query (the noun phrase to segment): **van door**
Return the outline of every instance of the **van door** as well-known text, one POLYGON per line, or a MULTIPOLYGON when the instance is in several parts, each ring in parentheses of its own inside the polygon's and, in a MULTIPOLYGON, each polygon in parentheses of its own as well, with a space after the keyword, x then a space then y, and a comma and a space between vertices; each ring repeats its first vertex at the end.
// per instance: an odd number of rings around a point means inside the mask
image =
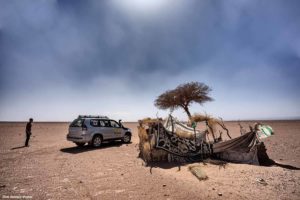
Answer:
POLYGON ((110 123, 113 130, 113 138, 121 138, 122 136, 122 126, 121 128, 120 124, 113 120, 110 120, 110 123))
POLYGON ((104 141, 105 140, 108 139, 112 139, 114 134, 113 135, 113 131, 109 120, 108 120, 103 119, 99 120, 100 129, 103 136, 104 141))

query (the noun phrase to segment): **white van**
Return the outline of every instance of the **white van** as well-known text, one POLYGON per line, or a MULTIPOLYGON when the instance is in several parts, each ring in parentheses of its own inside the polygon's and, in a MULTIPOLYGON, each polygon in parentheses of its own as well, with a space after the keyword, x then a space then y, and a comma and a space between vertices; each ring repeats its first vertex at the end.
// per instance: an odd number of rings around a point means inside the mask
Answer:
POLYGON ((95 147, 100 147, 103 141, 116 140, 120 140, 126 143, 130 143, 132 134, 131 130, 129 128, 125 128, 122 124, 120 119, 118 122, 109 118, 105 116, 80 115, 72 122, 69 127, 69 132, 67 135, 67 140, 74 142, 78 146, 83 146, 87 143, 95 147))

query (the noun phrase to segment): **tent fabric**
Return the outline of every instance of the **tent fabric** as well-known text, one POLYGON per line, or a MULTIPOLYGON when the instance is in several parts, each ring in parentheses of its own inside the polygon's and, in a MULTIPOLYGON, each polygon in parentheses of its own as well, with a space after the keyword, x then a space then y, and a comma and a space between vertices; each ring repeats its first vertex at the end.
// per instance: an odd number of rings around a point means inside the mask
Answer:
POLYGON ((169 115, 169 116, 166 120, 163 126, 168 131, 177 134, 178 136, 183 135, 190 136, 190 138, 195 138, 195 135, 197 139, 202 141, 206 141, 206 133, 193 128, 189 127, 185 124, 182 123, 175 118, 171 115, 169 115))
POLYGON ((255 165, 259 165, 258 153, 258 149, 257 148, 253 148, 251 151, 247 152, 230 151, 226 151, 218 154, 217 157, 220 159, 236 163, 251 164, 255 165))
POLYGON ((268 137, 274 134, 273 130, 270 126, 266 125, 260 125, 257 132, 257 135, 259 139, 263 139, 268 137))
POLYGON ((249 132, 239 137, 226 141, 213 144, 213 151, 214 153, 218 153, 226 151, 230 151, 245 152, 249 152, 252 147, 255 146, 255 145, 257 141, 256 134, 255 132, 249 132))
POLYGON ((170 153, 180 156, 187 157, 191 157, 199 155, 210 154, 212 153, 210 145, 202 140, 202 142, 198 140, 196 143, 194 138, 182 138, 172 132, 169 131, 162 126, 158 130, 155 134, 156 136, 156 148, 162 149, 170 153))
POLYGON ((269 159, 266 153, 266 149, 261 147, 264 147, 264 143, 259 141, 257 137, 256 132, 249 132, 239 137, 226 141, 218 143, 213 144, 213 148, 212 146, 214 156, 220 159, 232 162, 239 163, 258 165, 263 161, 267 159, 269 159), (263 155, 264 157, 261 156, 263 155))

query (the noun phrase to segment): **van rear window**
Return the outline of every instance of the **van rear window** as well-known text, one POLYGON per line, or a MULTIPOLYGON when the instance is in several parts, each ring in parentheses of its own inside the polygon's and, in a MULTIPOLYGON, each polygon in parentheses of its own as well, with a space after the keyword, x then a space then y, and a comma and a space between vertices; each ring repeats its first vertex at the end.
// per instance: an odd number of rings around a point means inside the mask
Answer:
POLYGON ((70 125, 70 127, 82 127, 83 123, 84 123, 84 119, 75 119, 70 125))

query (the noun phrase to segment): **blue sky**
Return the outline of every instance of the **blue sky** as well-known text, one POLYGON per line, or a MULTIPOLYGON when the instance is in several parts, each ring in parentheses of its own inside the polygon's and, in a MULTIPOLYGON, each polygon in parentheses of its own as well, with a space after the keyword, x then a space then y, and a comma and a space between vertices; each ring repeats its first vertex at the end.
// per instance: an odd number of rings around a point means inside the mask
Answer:
MULTIPOLYGON (((285 119, 300 118, 300 23, 299 0, 238 0, 209 0, 205 1, 193 0, 58 0, 0 0, 0 121, 27 120, 30 116, 39 121, 70 121, 79 114, 101 114, 126 121, 135 121, 145 117, 166 116, 168 111, 158 110, 154 105, 155 98, 166 90, 175 88, 179 84, 194 81, 204 82, 212 88, 211 96, 216 100, 202 105, 192 105, 191 112, 203 112, 229 120, 246 119, 285 119)), ((182 120, 186 119, 185 113, 179 109, 173 114, 182 120)))

